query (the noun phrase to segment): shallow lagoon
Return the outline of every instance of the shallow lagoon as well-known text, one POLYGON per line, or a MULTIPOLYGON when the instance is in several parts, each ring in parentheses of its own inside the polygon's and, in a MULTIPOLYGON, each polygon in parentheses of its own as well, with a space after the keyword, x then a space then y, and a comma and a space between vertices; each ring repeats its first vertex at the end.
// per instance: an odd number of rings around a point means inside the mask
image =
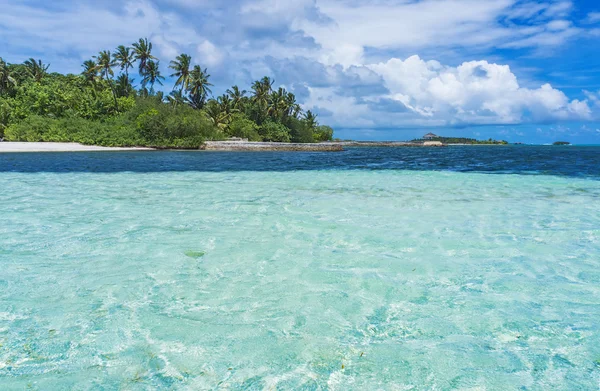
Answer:
MULTIPOLYGON (((238 154, 200 153, 38 154, 1 157, 0 192, 0 381, 3 389, 104 389, 357 390, 596 390, 600 381, 600 186, 595 167, 589 167, 600 148, 574 155, 567 149, 541 150, 553 156, 542 169, 469 156, 487 151, 469 147, 457 150, 399 150, 352 151, 340 154, 238 154), (550 165, 553 158, 569 166, 550 165), (447 154, 462 154, 453 161, 447 154), (359 158, 369 152, 372 160, 359 158)), ((486 149, 494 157, 499 149, 486 149)))

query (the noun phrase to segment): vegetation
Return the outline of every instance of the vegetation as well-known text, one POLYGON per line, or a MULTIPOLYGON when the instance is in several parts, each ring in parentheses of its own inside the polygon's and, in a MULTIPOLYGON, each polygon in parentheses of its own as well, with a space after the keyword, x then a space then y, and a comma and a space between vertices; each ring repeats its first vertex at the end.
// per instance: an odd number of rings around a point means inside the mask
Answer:
POLYGON ((319 126, 316 115, 309 110, 304 113, 294 94, 282 88, 274 89, 274 81, 267 77, 253 83, 249 92, 234 85, 221 96, 213 97, 208 69, 193 64, 192 57, 183 53, 169 63, 170 76, 174 79, 173 91, 168 94, 156 90, 156 86, 164 86, 165 76, 161 74, 159 59, 152 54, 152 43, 144 38, 128 47, 121 45, 113 51, 104 50, 82 64, 82 71, 80 75, 48 73, 50 66, 32 58, 21 64, 8 64, 0 58, 0 137, 10 141, 35 141, 72 142, 108 146, 144 146, 178 148, 198 148, 205 140, 219 140, 235 137, 258 141, 313 143, 333 140, 333 130, 327 126, 319 126), (139 86, 131 75, 137 69, 139 86))
POLYGON ((435 141, 439 141, 445 144, 458 144, 481 145, 507 145, 509 142, 502 140, 495 140, 491 139, 485 140, 478 140, 470 138, 454 137, 435 137, 427 140, 423 139, 417 139, 412 141, 414 142, 435 141))
POLYGON ((572 144, 570 142, 562 141, 556 141, 558 142, 554 142, 553 145, 558 146, 564 146, 572 144))

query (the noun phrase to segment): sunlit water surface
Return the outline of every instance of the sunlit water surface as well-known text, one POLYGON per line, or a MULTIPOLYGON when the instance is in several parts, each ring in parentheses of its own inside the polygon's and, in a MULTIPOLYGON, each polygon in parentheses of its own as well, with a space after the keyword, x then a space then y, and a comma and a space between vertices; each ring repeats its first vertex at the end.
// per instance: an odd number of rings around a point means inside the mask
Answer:
MULTIPOLYGON (((2 158, 5 172, 0 174, 0 390, 119 390, 597 390, 600 383, 600 186, 593 167, 582 175, 543 175, 520 168, 517 173, 456 172, 452 167, 370 170, 332 164, 305 170, 254 169, 241 163, 291 158, 266 154, 183 154, 187 160, 208 159, 204 169, 171 169, 176 153, 137 154, 14 155, 2 158), (137 165, 120 167, 112 160, 137 158, 165 169, 142 169, 137 165), (227 169, 214 169, 219 160, 227 169)), ((312 164, 319 159, 343 159, 309 153, 312 164)))

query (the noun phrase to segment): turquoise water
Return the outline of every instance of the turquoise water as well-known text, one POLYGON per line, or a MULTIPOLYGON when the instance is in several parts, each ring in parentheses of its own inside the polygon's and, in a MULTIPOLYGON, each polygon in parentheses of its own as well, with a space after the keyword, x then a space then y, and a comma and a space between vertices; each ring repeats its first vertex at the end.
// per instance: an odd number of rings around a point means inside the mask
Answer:
MULTIPOLYGON (((9 170, 0 174, 0 390, 151 390, 598 390, 600 376, 600 180, 570 175, 492 174, 438 170, 381 170, 343 169, 246 171, 240 165, 237 170, 136 170, 130 167, 104 172, 65 169, 9 170)), ((111 155, 81 154, 75 160, 111 159, 111 155)), ((74 158, 49 154, 34 159, 62 159, 72 167, 74 158)), ((173 159, 173 154, 142 155, 144 159, 173 159)), ((241 155, 207 155, 230 162, 241 155)))

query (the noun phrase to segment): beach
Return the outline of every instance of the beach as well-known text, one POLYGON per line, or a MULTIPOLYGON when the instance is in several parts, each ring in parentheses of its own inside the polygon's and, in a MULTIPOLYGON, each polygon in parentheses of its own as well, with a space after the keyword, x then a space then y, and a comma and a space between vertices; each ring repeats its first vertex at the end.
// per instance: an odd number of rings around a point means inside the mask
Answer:
POLYGON ((63 143, 41 142, 0 142, 0 153, 34 152, 81 152, 104 151, 144 151, 153 150, 152 148, 132 147, 107 147, 87 145, 76 143, 63 143))

